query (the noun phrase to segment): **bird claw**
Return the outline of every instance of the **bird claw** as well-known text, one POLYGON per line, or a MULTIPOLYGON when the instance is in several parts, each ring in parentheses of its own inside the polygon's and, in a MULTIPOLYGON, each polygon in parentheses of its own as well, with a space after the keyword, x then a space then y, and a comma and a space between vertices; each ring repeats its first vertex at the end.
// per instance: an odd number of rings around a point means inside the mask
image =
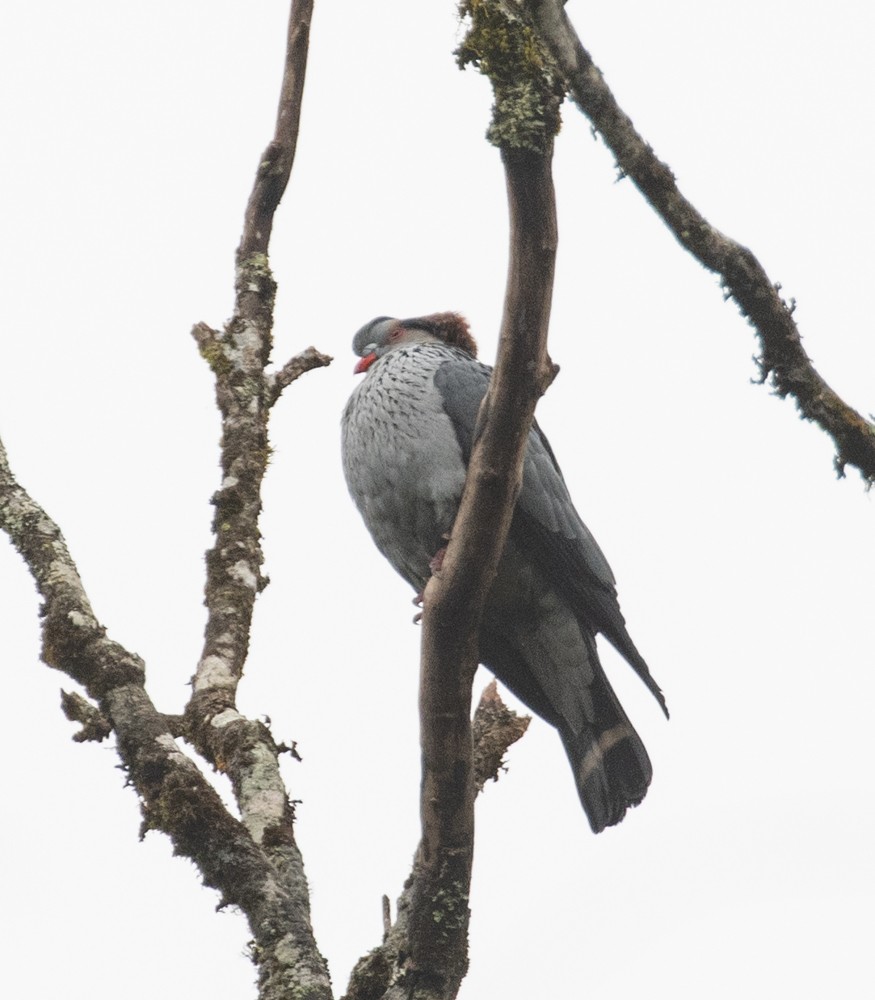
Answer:
MULTIPOLYGON (((443 546, 437 551, 435 555, 429 562, 429 567, 433 575, 436 574, 441 570, 447 546, 443 546)), ((424 600, 424 589, 414 596, 412 603, 418 607, 422 607, 424 600)), ((413 617, 413 624, 420 624, 424 613, 420 612, 413 617)), ((443 538, 449 541, 449 536, 444 534, 443 538)))

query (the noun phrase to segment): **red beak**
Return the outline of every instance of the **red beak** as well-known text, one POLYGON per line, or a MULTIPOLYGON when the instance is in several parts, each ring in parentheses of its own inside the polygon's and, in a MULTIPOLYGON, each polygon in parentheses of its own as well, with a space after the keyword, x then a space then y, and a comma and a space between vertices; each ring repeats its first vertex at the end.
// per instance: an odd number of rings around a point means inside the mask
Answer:
POLYGON ((377 360, 377 354, 373 352, 367 355, 366 355, 359 360, 355 366, 354 370, 354 374, 361 374, 367 371, 370 366, 377 360))

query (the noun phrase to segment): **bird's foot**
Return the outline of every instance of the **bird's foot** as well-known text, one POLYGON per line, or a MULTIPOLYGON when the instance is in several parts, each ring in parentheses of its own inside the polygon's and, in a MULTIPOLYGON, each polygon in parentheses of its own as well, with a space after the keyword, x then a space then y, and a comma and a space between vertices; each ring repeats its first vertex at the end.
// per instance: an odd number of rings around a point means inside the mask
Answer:
MULTIPOLYGON (((416 594, 412 600, 413 604, 418 607, 422 606, 424 599, 424 591, 421 591, 416 594)), ((414 624, 420 624, 422 617, 422 612, 420 611, 414 616, 413 621, 414 624)))
MULTIPOLYGON (((438 550, 434 556, 429 562, 429 568, 433 574, 437 574, 441 570, 446 551, 446 545, 438 550)), ((418 607, 423 606, 424 596, 424 589, 413 597, 413 604, 418 607)), ((422 617, 422 611, 415 615, 413 620, 414 624, 420 624, 422 617)), ((445 534, 443 538, 449 541, 449 535, 445 534)))
POLYGON ((446 546, 439 549, 429 563, 429 567, 432 573, 435 574, 441 570, 446 551, 446 546))

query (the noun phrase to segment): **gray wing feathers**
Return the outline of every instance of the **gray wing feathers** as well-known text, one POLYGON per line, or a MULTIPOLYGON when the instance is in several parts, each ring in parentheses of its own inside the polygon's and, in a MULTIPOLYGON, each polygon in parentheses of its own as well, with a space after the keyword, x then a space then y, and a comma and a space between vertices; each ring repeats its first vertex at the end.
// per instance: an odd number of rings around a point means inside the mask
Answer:
MULTIPOLYGON (((511 532, 513 537, 553 578, 557 570, 564 573, 565 580, 551 580, 565 590, 575 590, 574 577, 578 575, 613 598, 615 581, 604 554, 576 512, 557 462, 543 434, 535 422, 529 436, 520 493, 511 532)), ((490 369, 477 363, 461 360, 446 362, 435 374, 434 383, 443 396, 445 408, 456 432, 466 465, 470 457, 479 407, 488 386, 490 369)))
MULTIPOLYGON (((521 488, 510 531, 510 540, 540 569, 548 583, 556 588, 585 627, 602 632, 630 664, 656 698, 667 715, 665 700, 627 631, 617 598, 613 573, 597 542, 576 511, 558 464, 546 438, 535 421, 529 435, 521 488)), ((488 387, 491 369, 477 362, 463 358, 448 361, 435 371, 434 384, 443 398, 444 407, 455 431, 466 465, 470 459, 479 407, 488 387)))

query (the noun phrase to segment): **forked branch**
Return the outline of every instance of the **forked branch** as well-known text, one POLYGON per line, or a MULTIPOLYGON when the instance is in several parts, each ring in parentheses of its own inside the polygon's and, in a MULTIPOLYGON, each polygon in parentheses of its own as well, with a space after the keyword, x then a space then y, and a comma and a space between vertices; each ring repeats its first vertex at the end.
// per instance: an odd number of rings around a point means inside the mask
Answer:
POLYGON ((317 950, 310 925, 308 889, 292 828, 293 812, 277 767, 278 749, 265 725, 241 717, 235 708, 235 693, 247 653, 252 610, 257 592, 264 586, 258 521, 261 485, 268 458, 267 417, 282 390, 302 373, 331 360, 310 349, 273 374, 265 374, 271 348, 274 286, 266 254, 274 213, 291 171, 297 137, 312 0, 294 0, 289 19, 287 57, 275 136, 263 157, 249 203, 237 259, 235 315, 222 333, 198 323, 194 335, 216 378, 216 394, 222 417, 222 481, 216 496, 215 544, 207 557, 206 597, 208 620, 204 650, 184 718, 159 714, 146 693, 144 664, 108 637, 94 614, 58 527, 15 481, 0 444, 0 521, 27 563, 44 599, 43 659, 82 684, 94 705, 78 694, 64 696, 64 712, 83 726, 76 739, 100 739, 113 732, 121 761, 140 799, 144 829, 159 829, 171 837, 176 853, 193 859, 207 884, 219 890, 223 904, 237 905, 249 920, 262 1000, 280 1000, 291 995, 328 1000, 331 990, 326 964, 317 950), (174 742, 181 733, 197 746, 208 763, 229 775, 242 818, 234 819, 196 765, 174 742))

